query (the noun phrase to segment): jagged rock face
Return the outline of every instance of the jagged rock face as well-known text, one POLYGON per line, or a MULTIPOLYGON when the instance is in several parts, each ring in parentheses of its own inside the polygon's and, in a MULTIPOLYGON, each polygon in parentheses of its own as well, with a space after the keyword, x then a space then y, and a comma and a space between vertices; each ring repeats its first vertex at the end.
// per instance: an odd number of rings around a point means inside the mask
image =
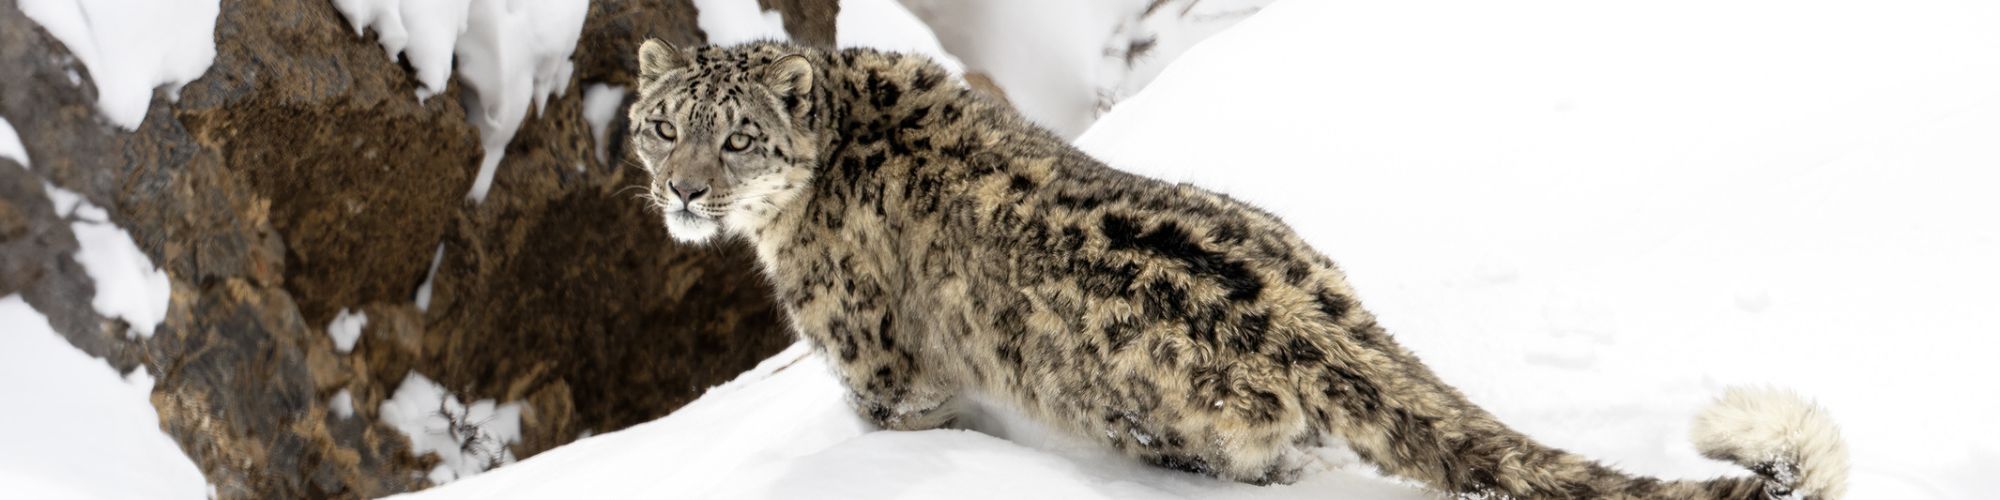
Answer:
POLYGON ((224 3, 217 25, 215 64, 202 78, 183 88, 175 113, 197 144, 217 153, 223 166, 245 182, 257 198, 269 201, 269 224, 284 239, 283 280, 308 324, 323 325, 341 308, 377 302, 407 302, 428 271, 430 254, 470 185, 472 172, 456 166, 475 164, 481 156, 477 132, 458 103, 458 87, 419 103, 413 79, 378 47, 360 41, 329 2, 312 0, 232 0, 224 3))
MULTIPOLYGON (((217 55, 208 73, 181 89, 177 103, 160 91, 138 131, 119 130, 97 116, 89 73, 10 0, 0 2, 0 113, 18 130, 35 166, 29 171, 0 159, 0 295, 20 293, 75 345, 123 370, 143 366, 157 377, 153 398, 165 428, 226 498, 372 497, 421 487, 436 459, 411 456, 402 434, 376 420, 378 407, 412 371, 433 378, 462 398, 523 402, 523 438, 513 451, 522 458, 593 432, 610 431, 664 415, 790 342, 744 247, 678 247, 630 192, 643 175, 616 160, 600 161, 579 104, 588 83, 629 85, 636 69, 629 56, 646 36, 693 45, 704 41, 689 0, 601 0, 590 5, 571 85, 516 133, 485 203, 464 201, 481 155, 477 130, 466 121, 460 86, 418 102, 415 79, 368 35, 361 38, 326 0, 224 0, 216 27, 217 55), (72 259, 78 242, 50 206, 43 181, 78 192, 110 214, 170 276, 174 293, 166 320, 149 340, 128 340, 123 325, 91 310, 92 282, 72 259), (349 354, 336 350, 324 329, 342 308, 368 315, 361 342, 349 354), (412 300, 440 243, 445 248, 429 310, 419 310, 412 300), (353 396, 353 417, 332 416, 327 399, 345 389, 353 396)), ((766 1, 784 14, 795 38, 831 44, 834 2, 766 1)))

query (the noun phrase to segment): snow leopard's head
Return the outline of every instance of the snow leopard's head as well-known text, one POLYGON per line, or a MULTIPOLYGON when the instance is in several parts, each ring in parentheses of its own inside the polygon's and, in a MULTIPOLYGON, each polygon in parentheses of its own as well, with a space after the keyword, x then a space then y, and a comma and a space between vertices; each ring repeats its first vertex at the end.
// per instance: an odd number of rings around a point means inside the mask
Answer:
POLYGON ((815 112, 812 92, 818 76, 814 64, 800 53, 805 49, 772 43, 725 47, 706 46, 682 51, 658 40, 647 40, 639 50, 639 95, 629 110, 631 150, 651 176, 647 197, 662 213, 670 235, 683 242, 705 242, 724 230, 747 235, 766 224, 809 186, 821 139, 809 124, 815 112))

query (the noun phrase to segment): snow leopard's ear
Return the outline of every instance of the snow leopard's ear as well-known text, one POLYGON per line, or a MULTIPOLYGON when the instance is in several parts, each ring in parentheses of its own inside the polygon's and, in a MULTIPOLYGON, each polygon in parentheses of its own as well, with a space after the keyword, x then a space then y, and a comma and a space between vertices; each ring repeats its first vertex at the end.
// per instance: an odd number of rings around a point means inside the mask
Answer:
POLYGON ((813 84, 814 69, 811 63, 801 55, 794 54, 782 57, 770 63, 764 70, 763 82, 769 89, 789 102, 796 102, 792 98, 810 93, 813 84))
POLYGON ((638 57, 640 70, 639 74, 641 82, 647 82, 656 80, 668 72, 688 66, 691 62, 683 52, 669 44, 657 39, 648 38, 642 45, 638 53, 638 57))

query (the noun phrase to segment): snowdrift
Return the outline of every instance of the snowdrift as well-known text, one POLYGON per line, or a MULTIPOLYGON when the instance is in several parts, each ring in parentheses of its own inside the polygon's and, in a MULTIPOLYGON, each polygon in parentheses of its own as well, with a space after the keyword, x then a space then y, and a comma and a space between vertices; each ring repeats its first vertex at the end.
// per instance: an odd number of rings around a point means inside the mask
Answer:
MULTIPOLYGON (((1196 47, 1077 140, 1083 148, 1121 169, 1217 189, 1277 212, 1348 271, 1361 296, 1393 333, 1474 400, 1535 438, 1646 474, 1674 478, 1743 473, 1698 456, 1687 441, 1692 414, 1727 385, 1781 385, 1817 398, 1842 426, 1853 452, 1852 498, 1978 498, 2000 464, 2000 435, 1984 431, 2000 404, 1992 395, 2000 286, 2000 198, 1993 197, 2000 145, 2000 8, 1956 2, 1701 1, 1654 5, 1538 0, 1497 4, 1465 0, 1391 2, 1284 1, 1196 47)), ((1298 485, 1258 488, 1151 468, 991 408, 973 420, 974 431, 878 432, 849 414, 823 361, 798 345, 665 419, 579 442, 418 496, 434 498, 658 497, 687 498, 1426 498, 1331 449, 1298 485)))

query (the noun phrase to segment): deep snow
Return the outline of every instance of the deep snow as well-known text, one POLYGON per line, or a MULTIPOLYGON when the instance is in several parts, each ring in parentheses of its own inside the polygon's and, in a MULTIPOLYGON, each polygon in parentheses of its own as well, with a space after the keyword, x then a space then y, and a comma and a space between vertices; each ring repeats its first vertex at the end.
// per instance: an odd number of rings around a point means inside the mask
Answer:
MULTIPOLYGON (((2000 142, 2000 7, 1947 1, 1698 1, 1656 5, 1540 0, 1493 4, 1471 0, 1376 2, 1288 0, 1199 45, 1079 138, 1080 147, 1122 169, 1217 189, 1273 210, 1342 266, 1380 320, 1448 380, 1509 423, 1537 438, 1644 474, 1681 478, 1743 473, 1697 456, 1687 442, 1689 417, 1725 386, 1767 384, 1797 389, 1828 406, 1853 448, 1852 498, 1981 498, 2000 464, 2000 437, 1987 429, 1995 412, 2000 293, 2000 199, 1992 196, 2000 142)), ((972 422, 980 431, 874 432, 848 412, 821 359, 797 345, 667 418, 581 441, 418 497, 668 496, 696 498, 1018 498, 1425 497, 1333 452, 1299 484, 1259 489, 1151 468, 993 410, 972 422)))

